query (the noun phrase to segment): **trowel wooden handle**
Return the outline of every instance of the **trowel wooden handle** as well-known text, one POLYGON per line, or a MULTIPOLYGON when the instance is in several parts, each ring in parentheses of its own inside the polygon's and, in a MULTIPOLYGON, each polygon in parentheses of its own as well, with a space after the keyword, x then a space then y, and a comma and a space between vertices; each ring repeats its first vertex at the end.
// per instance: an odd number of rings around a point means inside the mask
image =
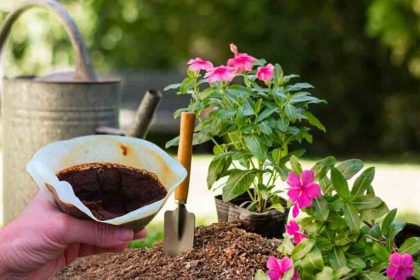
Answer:
POLYGON ((190 112, 184 112, 181 114, 180 131, 180 137, 178 151, 178 161, 184 166, 187 171, 187 176, 184 180, 178 187, 175 191, 175 199, 182 203, 186 203, 188 195, 188 191, 189 185, 191 164, 192 154, 192 149, 193 135, 195 124, 195 114, 190 112))

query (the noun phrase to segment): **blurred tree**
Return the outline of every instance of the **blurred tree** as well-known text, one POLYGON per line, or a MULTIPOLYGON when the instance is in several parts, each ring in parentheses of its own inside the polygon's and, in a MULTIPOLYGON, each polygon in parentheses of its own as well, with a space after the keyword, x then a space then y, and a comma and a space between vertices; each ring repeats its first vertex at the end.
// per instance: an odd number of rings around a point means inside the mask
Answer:
POLYGON ((371 4, 368 11, 368 21, 367 30, 370 35, 375 37, 379 37, 381 41, 392 49, 392 53, 391 58, 394 63, 401 64, 407 64, 410 72, 420 80, 420 0, 374 0, 371 4))
MULTIPOLYGON (((357 155, 391 153, 398 153, 403 151, 420 152, 420 80, 416 79, 416 62, 418 58, 418 42, 419 0, 399 0, 323 1, 295 0, 291 1, 269 0, 179 0, 175 1, 159 0, 126 0, 122 1, 88 0, 81 1, 65 0, 64 4, 79 25, 90 49, 96 68, 102 71, 115 71, 127 69, 185 69, 188 58, 198 56, 214 61, 216 65, 226 63, 225 58, 231 55, 228 48, 229 42, 235 42, 240 50, 281 64, 287 73, 298 73, 317 87, 317 95, 328 100, 330 105, 322 106, 317 113, 328 128, 328 133, 315 135, 315 144, 311 151, 317 154, 333 153, 357 155), (391 63, 390 56, 398 58, 399 64, 391 63), (406 42, 401 46, 393 40, 406 42)), ((28 13, 14 29, 8 52, 7 74, 41 73, 52 66, 59 67, 71 64, 74 59, 61 28, 42 13, 28 13)))

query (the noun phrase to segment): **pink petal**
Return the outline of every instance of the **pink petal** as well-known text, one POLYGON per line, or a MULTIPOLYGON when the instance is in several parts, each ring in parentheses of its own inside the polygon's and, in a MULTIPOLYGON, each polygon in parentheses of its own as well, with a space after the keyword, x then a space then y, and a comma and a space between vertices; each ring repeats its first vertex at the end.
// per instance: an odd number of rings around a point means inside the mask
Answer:
POLYGON ((297 245, 298 243, 299 245, 302 240, 303 239, 308 237, 309 236, 303 233, 297 232, 294 235, 293 239, 295 244, 297 245))
POLYGON ((270 279, 271 280, 279 280, 280 278, 280 272, 276 270, 269 270, 267 273, 267 274, 270 279))
POLYGON ((271 270, 280 270, 280 267, 278 259, 272 256, 269 256, 267 261, 266 264, 267 268, 271 270))
POLYGON ((286 230, 287 234, 292 235, 293 235, 297 232, 298 232, 300 228, 299 226, 296 222, 292 220, 292 221, 289 222, 286 226, 286 230))
POLYGON ((393 279, 396 280, 406 280, 407 278, 404 273, 403 271, 398 270, 398 271, 395 275, 393 279))
POLYGON ((290 172, 287 179, 287 184, 291 187, 297 188, 301 187, 301 183, 300 180, 299 175, 293 172, 290 172))
POLYGON ((395 252, 393 253, 392 253, 389 259, 390 263, 396 266, 397 267, 399 267, 401 263, 402 259, 402 255, 396 252, 395 252))
POLYGON ((311 198, 316 198, 321 196, 321 193, 319 184, 315 183, 310 183, 312 184, 306 185, 304 192, 305 193, 311 198))
POLYGON ((407 267, 412 267, 413 265, 413 257, 409 254, 402 254, 400 259, 401 261, 401 265, 407 267))
POLYGON ((414 272, 414 267, 409 267, 411 268, 407 268, 403 269, 403 271, 404 275, 408 278, 413 276, 414 272))
POLYGON ((297 200, 299 208, 302 209, 307 208, 312 206, 312 200, 306 193, 302 193, 300 197, 297 200))
POLYGON ((301 175, 302 181, 302 185, 305 186, 313 182, 314 180, 314 172, 311 170, 304 170, 301 175))
POLYGON ((284 273, 283 274, 290 270, 293 266, 293 260, 287 257, 283 257, 280 261, 280 272, 284 273))
POLYGON ((298 270, 296 269, 295 268, 294 274, 291 280, 300 280, 300 275, 298 270))
POLYGON ((301 192, 299 189, 295 188, 290 188, 287 193, 289 198, 292 202, 295 202, 298 198, 301 192))
POLYGON ((393 279, 394 279, 394 278, 398 272, 398 268, 392 265, 391 265, 387 267, 386 272, 389 277, 393 279))
POLYGON ((298 204, 295 204, 292 209, 292 214, 293 218, 296 218, 299 214, 299 209, 297 205, 298 204))

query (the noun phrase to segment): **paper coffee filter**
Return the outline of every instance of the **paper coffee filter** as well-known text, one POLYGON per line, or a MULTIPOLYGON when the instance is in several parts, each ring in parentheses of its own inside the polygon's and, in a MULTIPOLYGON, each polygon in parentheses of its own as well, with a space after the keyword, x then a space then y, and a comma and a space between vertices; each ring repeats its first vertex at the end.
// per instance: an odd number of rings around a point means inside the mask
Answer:
POLYGON ((64 211, 76 208, 95 221, 116 225, 127 225, 139 230, 151 220, 164 205, 170 195, 183 180, 187 174, 183 166, 155 144, 141 139, 121 136, 97 135, 91 135, 52 143, 45 146, 37 151, 27 165, 27 170, 41 190, 48 195, 49 199, 56 202, 64 211), (94 162, 104 162, 121 164, 140 169, 144 169, 157 175, 160 181, 167 191, 167 195, 163 199, 128 213, 122 216, 107 220, 99 221, 92 213, 80 200, 74 193, 73 189, 68 182, 59 180, 55 173, 72 166, 94 162))

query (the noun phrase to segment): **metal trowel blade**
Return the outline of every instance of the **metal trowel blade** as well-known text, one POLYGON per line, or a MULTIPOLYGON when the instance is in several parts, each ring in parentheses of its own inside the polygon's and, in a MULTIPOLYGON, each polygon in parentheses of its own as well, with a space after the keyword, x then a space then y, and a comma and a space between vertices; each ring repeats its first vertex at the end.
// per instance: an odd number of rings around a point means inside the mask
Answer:
POLYGON ((177 209, 173 211, 166 211, 164 217, 164 250, 168 255, 172 256, 176 256, 181 253, 192 249, 194 240, 195 218, 195 214, 188 212, 184 204, 179 204, 177 209))

